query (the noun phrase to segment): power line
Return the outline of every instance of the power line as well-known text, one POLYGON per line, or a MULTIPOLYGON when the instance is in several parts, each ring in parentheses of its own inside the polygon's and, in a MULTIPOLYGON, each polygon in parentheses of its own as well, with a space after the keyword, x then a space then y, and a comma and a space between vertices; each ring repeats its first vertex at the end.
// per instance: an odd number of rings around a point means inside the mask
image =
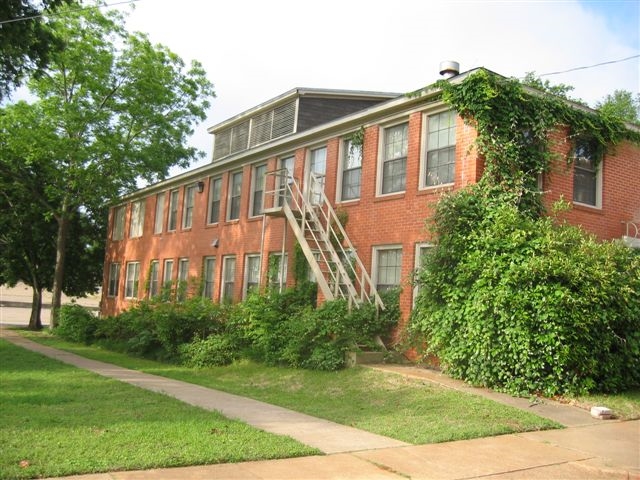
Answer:
MULTIPOLYGON (((46 13, 43 13, 36 15, 0 21, 0 25, 16 22, 24 21, 49 16, 56 16, 61 15, 61 13, 55 12, 50 12, 46 13)), ((125 0, 123 1, 101 5, 82 7, 71 9, 71 11, 79 11, 91 9, 101 8, 115 6, 123 4, 134 3, 140 0, 125 0)))
POLYGON ((605 65, 618 63, 630 60, 636 58, 640 58, 640 53, 635 55, 621 59, 598 63, 593 65, 577 67, 566 70, 546 73, 537 76, 540 77, 560 74, 586 69, 592 68, 605 65))

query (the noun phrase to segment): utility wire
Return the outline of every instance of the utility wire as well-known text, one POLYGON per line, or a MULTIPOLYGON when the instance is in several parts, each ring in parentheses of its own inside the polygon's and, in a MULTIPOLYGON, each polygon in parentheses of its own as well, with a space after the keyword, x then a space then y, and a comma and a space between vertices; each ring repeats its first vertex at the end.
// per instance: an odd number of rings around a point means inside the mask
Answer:
MULTIPOLYGON (((57 12, 50 12, 46 13, 43 13, 36 15, 0 21, 0 25, 16 22, 24 21, 43 17, 50 16, 56 16, 61 14, 57 12)), ((140 0, 125 0, 123 1, 117 2, 109 4, 90 6, 71 9, 71 11, 79 11, 91 9, 108 7, 113 6, 124 4, 133 3, 140 0)))
POLYGON ((587 69, 605 65, 618 63, 630 60, 635 58, 639 58, 640 54, 637 54, 626 58, 604 62, 592 65, 586 66, 577 67, 562 71, 551 72, 538 75, 540 77, 554 75, 571 72, 579 70, 587 69))

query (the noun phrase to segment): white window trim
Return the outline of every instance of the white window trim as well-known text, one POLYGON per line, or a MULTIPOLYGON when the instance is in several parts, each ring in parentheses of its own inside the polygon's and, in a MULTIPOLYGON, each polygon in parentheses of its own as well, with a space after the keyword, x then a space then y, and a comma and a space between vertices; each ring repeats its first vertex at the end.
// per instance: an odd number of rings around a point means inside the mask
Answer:
POLYGON ((107 297, 112 298, 116 298, 118 295, 120 290, 119 286, 121 274, 121 262, 112 262, 109 266, 109 273, 107 287, 107 297), (115 279, 114 288, 115 292, 111 292, 111 287, 113 276, 112 278, 113 269, 115 266, 115 279))
POLYGON ((195 208, 195 202, 196 184, 191 184, 184 187, 183 205, 182 214, 182 229, 187 230, 191 229, 193 225, 194 214, 195 208), (190 215, 188 215, 189 202, 189 198, 191 198, 191 206, 190 215))
POLYGON ((262 215, 262 212, 256 213, 254 210, 254 201, 256 189, 257 177, 257 169, 261 167, 265 167, 265 175, 263 178, 263 184, 261 189, 262 195, 262 210, 264 211, 265 190, 266 182, 267 163, 259 163, 252 166, 251 173, 251 180, 250 203, 250 212, 249 217, 252 218, 258 217, 262 215))
POLYGON ((227 222, 236 222, 240 220, 242 216, 242 212, 241 208, 242 204, 242 189, 244 182, 244 170, 237 170, 229 172, 228 182, 227 203, 226 213, 225 218, 227 222), (238 208, 238 217, 232 219, 231 214, 233 194, 233 181, 236 174, 241 174, 240 189, 240 193, 239 197, 240 201, 238 208))
POLYGON ((166 287, 168 283, 169 284, 173 284, 173 271, 174 261, 171 257, 171 259, 165 259, 163 263, 162 282, 162 287, 166 287), (167 277, 167 272, 168 268, 166 268, 170 265, 171 267, 171 271, 169 277, 168 279, 167 277))
MULTIPOLYGON (((414 273, 418 271, 422 266, 420 251, 424 248, 433 248, 435 244, 428 242, 420 242, 415 244, 414 259, 414 273)), ((418 293, 418 285, 414 285, 412 293, 412 308, 414 308, 418 293)))
MULTIPOLYGON (((378 256, 379 252, 387 250, 400 250, 404 258, 404 252, 402 244, 389 244, 387 245, 380 245, 372 247, 372 281, 374 286, 376 286, 376 290, 379 282, 378 275, 378 256)), ((400 278, 398 286, 399 288, 402 284, 402 278, 400 278)), ((400 269, 400 277, 402 277, 402 263, 400 269)))
POLYGON ((125 282, 125 299, 135 299, 139 298, 140 280, 140 261, 132 261, 126 263, 125 282), (129 269, 130 265, 134 267, 134 274, 137 273, 133 280, 132 290, 135 290, 135 292, 130 292, 134 295, 129 295, 128 289, 129 283, 129 269), (136 284, 137 281, 137 288, 133 288, 136 284))
POLYGON ((166 192, 161 192, 156 195, 155 217, 154 220, 154 234, 159 234, 163 233, 164 219, 166 192))
MULTIPOLYGON (((379 126, 378 145, 377 171, 376 178, 376 197, 387 197, 406 193, 406 177, 405 178, 405 189, 388 193, 382 193, 383 181, 383 168, 385 160, 385 134, 387 130, 406 123, 409 127, 409 117, 403 117, 402 119, 398 119, 392 123, 381 125, 379 126)), ((407 164, 405 164, 405 176, 406 174, 406 167, 408 163, 408 150, 407 152, 407 164)), ((409 129, 408 127, 407 140, 409 143, 409 129)))
POLYGON ((112 238, 111 236, 112 241, 120 241, 124 239, 126 219, 126 205, 120 205, 122 206, 115 207, 113 211, 113 217, 112 238))
POLYGON ((178 223, 179 207, 179 189, 173 189, 169 191, 169 200, 167 218, 167 232, 173 232, 177 230, 178 223), (172 228, 170 224, 171 222, 171 215, 174 208, 176 213, 175 218, 175 223, 172 228), (173 197, 176 192, 175 198, 175 202, 173 201, 173 197))
MULTIPOLYGON (((455 168, 458 166, 456 161, 454 167, 454 181, 452 182, 430 186, 426 185, 427 154, 429 146, 428 143, 428 138, 429 116, 437 115, 445 112, 451 110, 450 108, 443 108, 423 113, 422 120, 420 151, 419 178, 419 190, 431 190, 449 187, 453 186, 455 183, 455 168)), ((457 112, 456 114, 456 147, 457 145, 458 138, 457 119, 457 112)))
POLYGON ((209 182, 209 187, 207 203, 207 217, 206 219, 207 225, 216 225, 220 223, 221 211, 222 199, 222 195, 223 177, 219 175, 210 177, 209 182), (212 210, 212 206, 214 190, 214 185, 218 180, 220 183, 220 190, 219 194, 220 196, 217 201, 218 203, 218 220, 214 222, 210 222, 212 210))
POLYGON ((237 269, 237 262, 236 255, 225 255, 222 259, 222 277, 220 295, 220 302, 228 301, 232 302, 234 299, 234 295, 236 285, 237 269), (225 289, 227 282, 227 276, 228 264, 230 259, 233 259, 234 263, 233 289, 231 298, 225 297, 225 289))
POLYGON ((217 260, 216 256, 205 256, 203 259, 203 285, 202 296, 211 300, 215 299, 216 276, 217 260), (213 268, 211 272, 211 295, 209 296, 206 295, 207 272, 207 264, 209 260, 212 260, 213 268))
POLYGON ((130 225, 129 238, 138 238, 142 237, 144 232, 145 212, 145 206, 146 200, 142 199, 131 203, 131 212, 130 225), (135 210, 137 205, 137 213, 138 214, 134 215, 135 210))
MULTIPOLYGON (((362 193, 362 166, 365 158, 361 158, 361 167, 360 165, 361 175, 360 194, 358 197, 351 199, 343 199, 342 196, 344 167, 345 145, 350 139, 346 137, 342 137, 340 140, 338 152, 338 166, 336 192, 336 203, 348 203, 361 201, 362 193)), ((364 157, 364 145, 361 146, 362 151, 361 155, 364 157)))
POLYGON ((159 260, 151 260, 149 268, 149 281, 148 298, 153 298, 160 293, 160 265, 159 260), (156 286, 155 284, 156 292, 153 291, 153 277, 154 265, 156 272, 156 286))
MULTIPOLYGON (((604 158, 601 158, 596 165, 596 183, 595 187, 596 191, 596 201, 594 205, 573 200, 573 203, 577 205, 593 209, 602 210, 603 180, 602 167, 605 160, 604 158)), ((572 175, 575 175, 575 162, 572 169, 572 175)), ((573 185, 572 188, 576 188, 573 185)))
POLYGON ((243 300, 248 296, 248 289, 249 271, 249 267, 250 259, 254 259, 257 258, 259 263, 258 267, 258 271, 257 288, 260 289, 261 279, 261 254, 250 253, 245 255, 244 271, 243 278, 243 300))

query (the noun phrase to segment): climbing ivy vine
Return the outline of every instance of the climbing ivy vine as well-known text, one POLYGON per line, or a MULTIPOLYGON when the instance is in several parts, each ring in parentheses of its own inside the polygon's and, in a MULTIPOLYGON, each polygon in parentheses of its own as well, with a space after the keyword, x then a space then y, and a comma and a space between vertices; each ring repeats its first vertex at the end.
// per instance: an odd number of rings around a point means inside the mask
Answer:
MULTIPOLYGON (((573 145, 577 139, 588 138, 602 154, 626 139, 640 144, 640 135, 618 119, 599 114, 544 91, 534 90, 521 83, 480 69, 459 83, 437 82, 442 97, 477 133, 476 148, 485 161, 485 172, 478 183, 443 196, 428 223, 436 243, 415 278, 419 291, 408 330, 417 349, 426 347, 426 354, 435 354, 450 374, 470 382, 514 393, 551 395, 597 391, 616 391, 637 387, 640 383, 640 256, 615 242, 600 242, 580 229, 560 224, 551 216, 544 215, 536 176, 548 171, 557 157, 552 142, 565 141, 573 145)), ((573 162, 571 147, 566 162, 573 162)))

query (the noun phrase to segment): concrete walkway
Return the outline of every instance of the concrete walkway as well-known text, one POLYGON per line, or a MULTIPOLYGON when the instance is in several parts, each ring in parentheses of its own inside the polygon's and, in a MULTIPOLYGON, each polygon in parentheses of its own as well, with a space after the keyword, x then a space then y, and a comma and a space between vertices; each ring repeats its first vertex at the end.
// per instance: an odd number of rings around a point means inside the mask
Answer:
MULTIPOLYGON (((189 403, 220 412, 227 416, 239 419, 264 430, 290 436, 319 449, 328 455, 269 461, 86 475, 64 478, 82 480, 244 479, 469 479, 477 478, 502 479, 640 479, 640 421, 624 422, 592 419, 586 411, 574 407, 545 402, 531 406, 527 400, 517 399, 481 389, 471 389, 476 393, 545 416, 570 427, 563 430, 542 431, 436 444, 414 446, 260 402, 165 378, 149 375, 77 356, 32 342, 7 329, 0 329, 1 337, 23 347, 97 373, 178 398, 189 403)), ((471 388, 436 372, 408 366, 378 366, 379 369, 419 378, 462 390, 471 388)))

